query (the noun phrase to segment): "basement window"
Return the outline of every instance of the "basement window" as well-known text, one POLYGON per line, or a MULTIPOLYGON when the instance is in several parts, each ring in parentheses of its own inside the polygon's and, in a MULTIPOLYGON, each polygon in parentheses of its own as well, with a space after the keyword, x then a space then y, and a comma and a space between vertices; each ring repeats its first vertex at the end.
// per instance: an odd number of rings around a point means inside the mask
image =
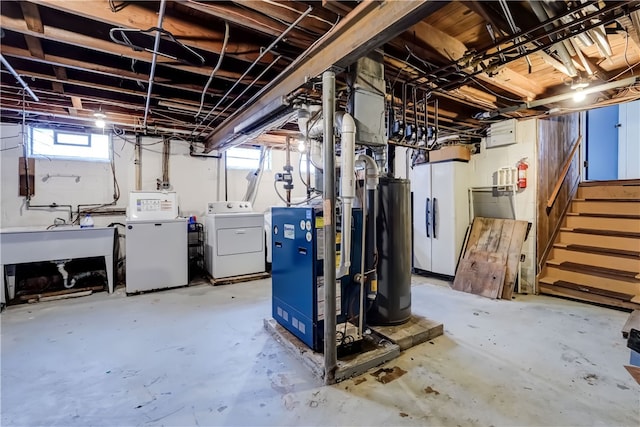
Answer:
POLYGON ((30 127, 29 130, 29 152, 31 157, 45 157, 51 159, 80 160, 102 162, 106 162, 110 161, 110 134, 104 134, 84 133, 80 132, 55 129, 30 127))
MULTIPOLYGON (((258 169, 262 150, 259 148, 239 148, 231 148, 226 151, 226 165, 228 169, 250 170, 254 170, 258 169)), ((269 151, 265 160, 264 169, 269 171, 271 168, 271 155, 269 151)))

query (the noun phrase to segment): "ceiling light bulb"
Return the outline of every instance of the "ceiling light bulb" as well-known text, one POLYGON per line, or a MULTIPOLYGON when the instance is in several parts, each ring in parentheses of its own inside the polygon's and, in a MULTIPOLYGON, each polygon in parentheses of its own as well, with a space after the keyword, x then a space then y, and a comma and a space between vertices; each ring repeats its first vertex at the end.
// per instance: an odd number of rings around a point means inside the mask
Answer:
POLYGON ((93 115, 95 119, 95 126, 99 128, 104 128, 106 124, 104 118, 105 120, 106 116, 102 111, 100 107, 100 109, 98 112, 94 113, 93 115))
POLYGON ((306 148, 304 141, 300 140, 298 143, 298 149, 300 153, 305 152, 306 148))
POLYGON ((578 88, 573 95, 573 100, 576 102, 580 102, 585 100, 586 96, 582 89, 583 88, 578 88))

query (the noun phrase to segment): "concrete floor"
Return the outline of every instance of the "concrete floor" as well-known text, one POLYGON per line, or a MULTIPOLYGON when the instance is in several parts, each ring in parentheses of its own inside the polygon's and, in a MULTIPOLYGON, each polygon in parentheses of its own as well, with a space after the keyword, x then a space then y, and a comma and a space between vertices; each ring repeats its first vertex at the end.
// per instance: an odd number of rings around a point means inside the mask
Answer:
POLYGON ((628 315, 623 312, 546 297, 520 296, 514 301, 495 301, 450 290, 444 282, 414 276, 413 312, 444 322, 446 335, 411 349, 385 366, 406 369, 406 375, 384 385, 369 374, 331 386, 323 386, 263 330, 263 318, 270 316, 270 279, 217 287, 205 285, 130 297, 100 293, 89 297, 8 308, 1 316, 1 425, 113 426, 136 425, 445 425, 449 426, 552 425, 640 425, 640 390, 623 367, 630 355, 619 332, 628 315))

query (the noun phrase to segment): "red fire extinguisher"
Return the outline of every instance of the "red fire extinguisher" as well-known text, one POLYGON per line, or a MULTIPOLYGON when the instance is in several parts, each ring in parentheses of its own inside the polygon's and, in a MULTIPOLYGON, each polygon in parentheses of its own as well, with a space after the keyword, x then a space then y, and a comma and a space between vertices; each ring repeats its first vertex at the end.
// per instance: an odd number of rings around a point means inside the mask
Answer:
POLYGON ((526 163, 526 158, 522 158, 524 159, 519 160, 516 166, 517 166, 518 174, 518 188, 522 189, 526 188, 527 184, 527 181, 526 172, 529 166, 527 162, 526 163))

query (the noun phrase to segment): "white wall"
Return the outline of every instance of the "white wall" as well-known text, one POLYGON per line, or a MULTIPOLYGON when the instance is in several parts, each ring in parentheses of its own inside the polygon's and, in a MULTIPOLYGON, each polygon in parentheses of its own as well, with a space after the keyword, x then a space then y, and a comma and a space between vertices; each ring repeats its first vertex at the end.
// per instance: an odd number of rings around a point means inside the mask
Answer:
POLYGON ((619 122, 621 126, 618 130, 618 179, 636 179, 640 178, 640 101, 631 102, 619 105, 619 122))
MULTIPOLYGON (((44 204, 73 205, 75 211, 77 204, 104 203, 111 201, 113 192, 112 176, 109 163, 39 159, 35 159, 35 193, 31 201, 31 205, 44 204), (47 174, 80 175, 80 180, 76 183, 74 178, 54 177, 42 181, 47 174)), ((202 217, 208 201, 224 200, 224 163, 223 159, 190 157, 187 143, 179 140, 172 140, 169 173, 172 189, 178 193, 181 214, 202 217)), ((0 188, 0 227, 29 226, 50 226, 56 217, 68 219, 68 210, 25 210, 23 197, 19 196, 18 158, 22 155, 21 125, 1 124, 0 155, 0 173, 2 177, 0 188)), ((128 202, 128 192, 135 189, 134 145, 114 136, 112 141, 114 146, 116 175, 120 187, 121 197, 116 207, 124 209, 128 202)), ((255 207, 257 211, 263 211, 272 205, 282 204, 273 190, 273 174, 282 170, 285 160, 285 151, 273 150, 272 155, 272 170, 264 173, 258 191, 255 207)), ((144 146, 142 157, 142 190, 156 190, 156 179, 162 177, 162 143, 144 146)), ((248 171, 230 170, 228 174, 228 200, 238 200, 244 196, 247 184, 246 177, 248 171)), ((298 177, 297 169, 299 153, 291 153, 294 166, 294 197, 305 196, 305 189, 298 177)), ((111 222, 124 222, 124 216, 95 217, 96 225, 105 225, 111 222)), ((159 141, 159 138, 144 137, 142 143, 149 144, 159 141)), ((131 135, 127 135, 130 142, 136 139, 131 135)))
MULTIPOLYGON (((486 139, 481 140, 481 153, 470 156, 468 181, 473 186, 489 186, 494 185, 494 175, 500 167, 515 167, 519 160, 526 157, 529 164, 527 175, 528 185, 526 189, 518 191, 516 198, 516 219, 531 222, 532 226, 528 238, 524 243, 522 252, 525 256, 525 260, 522 264, 522 292, 532 292, 535 281, 536 269, 536 219, 537 209, 536 205, 537 179, 536 175, 537 143, 537 120, 532 119, 517 122, 517 143, 511 145, 486 149, 486 139)), ((405 154, 407 149, 396 147, 395 177, 407 178, 405 154)), ((468 199, 467 193, 462 196, 468 199)))
POLYGON ((522 264, 522 288, 524 292, 532 292, 535 281, 536 269, 536 221, 537 208, 536 204, 537 182, 536 170, 537 148, 537 119, 528 119, 517 123, 517 144, 487 149, 485 138, 481 143, 481 153, 472 155, 470 160, 471 172, 470 182, 475 186, 487 186, 494 185, 494 174, 500 167, 515 167, 519 160, 526 157, 529 164, 527 172, 527 188, 519 191, 516 196, 516 219, 531 222, 532 226, 528 238, 524 243, 522 252, 525 256, 525 260, 522 264))
MULTIPOLYGON (((268 211, 271 206, 285 206, 285 204, 280 200, 275 192, 273 183, 275 174, 283 172, 283 168, 286 163, 286 152, 283 150, 271 150, 271 168, 263 172, 259 189, 254 205, 254 210, 259 212, 268 211)), ((227 186, 228 200, 239 200, 243 198, 246 192, 247 186, 247 174, 252 171, 229 169, 227 172, 228 188, 227 186)), ((291 164, 294 168, 293 175, 293 180, 294 188, 291 194, 292 200, 306 197, 306 188, 301 180, 298 170, 299 166, 300 153, 296 151, 292 151, 290 157, 291 164)), ((278 183, 277 186, 283 199, 286 193, 283 187, 284 183, 278 183)), ((221 194, 221 199, 224 199, 224 189, 221 194)), ((311 174, 311 184, 315 183, 311 174)), ((303 172, 302 177, 306 179, 306 174, 303 172)))

